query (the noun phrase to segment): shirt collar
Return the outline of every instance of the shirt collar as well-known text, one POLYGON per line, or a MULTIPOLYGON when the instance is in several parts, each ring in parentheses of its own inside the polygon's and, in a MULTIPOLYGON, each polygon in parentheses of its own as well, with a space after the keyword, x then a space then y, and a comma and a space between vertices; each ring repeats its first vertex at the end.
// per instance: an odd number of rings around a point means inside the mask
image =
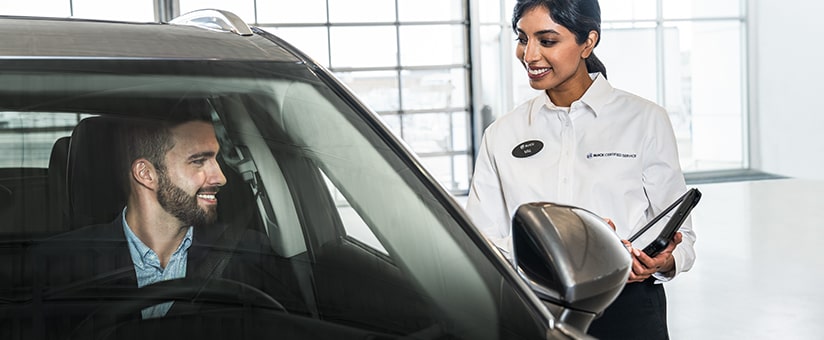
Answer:
POLYGON ((593 82, 586 92, 585 92, 580 101, 589 106, 593 113, 597 116, 604 114, 603 109, 610 99, 610 95, 613 91, 613 88, 603 75, 599 73, 591 73, 590 76, 593 80, 593 82))
MULTIPOLYGON (((596 117, 601 114, 603 114, 602 110, 609 100, 613 88, 601 73, 590 73, 589 75, 593 82, 580 99, 572 103, 572 108, 574 109, 577 103, 581 103, 589 107, 596 117)), ((549 110, 562 109, 552 102, 548 94, 544 90, 545 105, 549 110)))
MULTIPOLYGON (((143 267, 144 264, 151 261, 149 256, 154 255, 153 250, 146 245, 133 233, 126 220, 126 208, 123 208, 122 217, 124 231, 132 258, 135 265, 143 267)), ((187 250, 191 246, 193 234, 193 229, 190 225, 183 240, 173 254, 173 256, 177 256, 180 253, 187 250)), ((157 259, 156 254, 153 259, 157 259)))

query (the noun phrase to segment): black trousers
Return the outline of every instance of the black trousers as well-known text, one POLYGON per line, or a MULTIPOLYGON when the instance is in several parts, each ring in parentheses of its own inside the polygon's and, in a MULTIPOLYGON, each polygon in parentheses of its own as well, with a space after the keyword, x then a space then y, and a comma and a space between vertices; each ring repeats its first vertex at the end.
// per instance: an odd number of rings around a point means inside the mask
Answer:
POLYGON ((599 339, 641 339, 646 340, 669 339, 666 314, 666 295, 662 284, 654 284, 655 279, 651 277, 643 282, 627 284, 618 297, 601 315, 593 321, 587 333, 599 339))

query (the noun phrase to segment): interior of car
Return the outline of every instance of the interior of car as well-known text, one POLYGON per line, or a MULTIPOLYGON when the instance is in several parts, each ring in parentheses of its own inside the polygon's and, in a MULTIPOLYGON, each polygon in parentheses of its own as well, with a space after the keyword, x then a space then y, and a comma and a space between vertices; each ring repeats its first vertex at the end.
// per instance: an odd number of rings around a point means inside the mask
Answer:
POLYGON ((398 145, 386 142, 376 118, 354 109, 353 100, 323 85, 316 75, 296 64, 280 65, 225 62, 208 64, 174 61, 150 75, 135 76, 129 72, 148 68, 142 61, 116 62, 79 60, 56 64, 41 60, 2 74, 0 86, 0 142, 8 146, 0 162, 0 300, 0 338, 44 338, 74 334, 76 338, 131 338, 140 329, 166 335, 221 334, 251 327, 245 334, 264 336, 276 328, 295 328, 292 338, 354 338, 406 335, 435 339, 458 333, 463 339, 501 333, 502 338, 532 337, 543 328, 513 286, 513 278, 505 279, 490 254, 481 251, 481 236, 473 240, 445 204, 446 198, 431 194, 439 188, 428 180, 398 145), (126 198, 119 167, 118 135, 141 121, 163 120, 177 110, 193 110, 209 117, 220 147, 218 161, 227 181, 218 196, 218 236, 194 266, 205 280, 190 278, 161 282, 141 289, 126 284, 132 259, 107 253, 109 239, 83 239, 83 229, 113 222, 122 213, 126 198), (147 306, 171 300, 175 302, 168 317, 146 320, 126 317, 147 306), (246 281, 230 279, 248 259, 268 264, 259 268, 277 269, 275 275, 262 274, 246 281), (258 288, 258 283, 285 288, 283 295, 258 288), (90 278, 77 273, 92 267, 105 273, 90 278), (80 260, 66 255, 69 249, 86 255, 80 260), (264 247, 245 247, 250 234, 256 242, 264 247), (52 72, 66 67, 84 72, 52 72))
MULTIPOLYGON (((271 147, 262 140, 231 140, 232 118, 217 122, 216 130, 227 152, 219 159, 228 184, 219 193, 219 223, 232 226, 226 234, 247 228, 265 234, 272 248, 287 265, 296 283, 301 305, 285 312, 381 332, 402 333, 426 328, 433 321, 430 315, 432 307, 412 286, 387 255, 360 244, 347 237, 321 169, 298 150, 271 147), (278 183, 277 190, 268 190, 268 183, 278 183), (278 169, 262 174, 261 169, 278 169), (284 223, 298 223, 288 228, 284 223), (275 148, 276 157, 270 157, 275 148)), ((64 307, 72 304, 67 299, 85 288, 81 283, 63 280, 59 286, 40 287, 39 271, 49 271, 48 277, 56 276, 54 268, 28 265, 41 261, 36 259, 38 243, 89 225, 109 223, 122 213, 126 198, 118 164, 118 137, 134 120, 122 115, 84 114, 68 136, 61 136, 53 141, 48 164, 45 168, 0 169, 0 189, 4 202, 0 218, 4 222, 4 262, 11 265, 3 266, 0 292, 5 300, 60 301, 64 307)), ((81 310, 98 309, 98 302, 81 301, 71 308, 53 309, 46 313, 50 319, 66 319, 58 322, 69 332, 75 326, 81 310)), ((122 328, 129 324, 119 320, 112 322, 122 328)), ((96 299, 117 301, 116 296, 102 297, 96 299)), ((41 309, 30 309, 31 314, 42 313, 41 309)), ((58 255, 67 250, 60 248, 58 255)), ((152 321, 159 325, 167 322, 152 321)))

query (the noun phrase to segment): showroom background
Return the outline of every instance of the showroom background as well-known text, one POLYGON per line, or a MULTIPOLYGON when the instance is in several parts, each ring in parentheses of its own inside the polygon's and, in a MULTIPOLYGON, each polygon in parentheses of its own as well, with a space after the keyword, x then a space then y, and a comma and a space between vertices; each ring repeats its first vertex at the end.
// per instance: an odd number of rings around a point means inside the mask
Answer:
MULTIPOLYGON (((220 8, 234 12, 253 25, 260 26, 286 39, 335 73, 389 125, 415 151, 429 171, 454 195, 466 194, 476 150, 484 126, 536 92, 531 89, 513 56, 514 36, 510 27, 512 0, 306 0, 300 1, 254 0, 41 0, 15 1, 0 1, 0 14, 29 15, 141 21, 168 21, 176 15, 200 8, 220 8)), ((822 50, 804 43, 822 31, 813 17, 824 5, 796 0, 779 3, 763 0, 603 0, 603 39, 596 52, 607 66, 611 83, 667 107, 678 139, 682 165, 691 183, 784 176, 822 179, 824 142, 816 134, 824 119, 810 102, 816 96, 816 66, 805 65, 821 58, 822 50)))

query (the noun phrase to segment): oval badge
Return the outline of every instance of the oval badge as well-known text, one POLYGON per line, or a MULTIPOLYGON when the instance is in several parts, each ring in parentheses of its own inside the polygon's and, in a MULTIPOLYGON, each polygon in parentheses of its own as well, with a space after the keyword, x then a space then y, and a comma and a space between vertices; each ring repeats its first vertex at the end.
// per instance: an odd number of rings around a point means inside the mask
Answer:
POLYGON ((539 152, 543 149, 544 145, 541 141, 537 140, 530 140, 522 143, 516 146, 512 151, 512 156, 519 158, 524 158, 532 156, 539 152))

